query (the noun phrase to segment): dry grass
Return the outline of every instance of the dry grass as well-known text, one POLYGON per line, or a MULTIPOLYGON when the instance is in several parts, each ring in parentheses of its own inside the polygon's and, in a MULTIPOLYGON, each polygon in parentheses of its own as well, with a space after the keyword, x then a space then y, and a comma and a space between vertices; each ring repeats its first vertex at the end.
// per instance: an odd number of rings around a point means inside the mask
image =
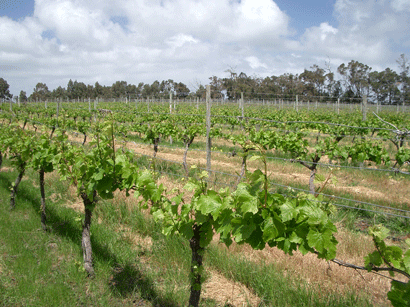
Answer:
MULTIPOLYGON (((300 252, 296 252, 291 256, 276 248, 271 248, 267 246, 264 250, 254 250, 250 246, 233 244, 229 249, 230 253, 241 255, 247 260, 264 263, 272 263, 286 275, 297 281, 301 280, 306 282, 318 291, 325 295, 333 293, 347 294, 353 290, 356 293, 367 296, 376 306, 392 306, 387 298, 387 293, 390 289, 390 279, 364 271, 360 271, 342 267, 332 262, 319 259, 313 254, 302 255, 300 252)), ((364 256, 374 250, 371 237, 361 234, 355 234, 339 228, 338 232, 336 236, 339 242, 337 253, 337 258, 346 262, 358 265, 364 265, 364 256)), ((395 279, 406 280, 397 275, 395 279)))
POLYGON ((214 270, 211 270, 207 273, 210 275, 206 282, 204 283, 203 288, 202 297, 212 299, 218 302, 222 306, 229 304, 236 307, 251 306, 258 306, 261 300, 253 293, 246 287, 242 284, 228 279, 214 270))

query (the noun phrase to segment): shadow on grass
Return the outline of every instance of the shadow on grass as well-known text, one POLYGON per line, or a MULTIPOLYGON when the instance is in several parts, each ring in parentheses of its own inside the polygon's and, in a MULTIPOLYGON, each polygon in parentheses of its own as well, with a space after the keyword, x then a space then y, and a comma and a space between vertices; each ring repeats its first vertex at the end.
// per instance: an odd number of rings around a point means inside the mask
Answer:
POLYGON ((159 296, 157 292, 152 288, 153 280, 150 278, 145 276, 139 269, 132 265, 128 264, 124 266, 118 266, 114 267, 113 272, 113 276, 109 284, 112 291, 116 296, 125 297, 133 293, 135 288, 139 289, 141 294, 141 298, 148 301, 152 302, 154 306, 169 307, 175 307, 180 306, 175 302, 174 302, 168 298, 163 298, 159 296))
MULTIPOLYGON (((112 253, 97 240, 91 236, 93 254, 93 258, 110 264, 115 263, 112 267, 112 278, 108 283, 111 290, 116 297, 125 297, 134 293, 136 288, 138 288, 142 299, 149 301, 155 306, 162 306, 177 307, 178 303, 169 298, 162 298, 160 293, 155 290, 153 286, 153 281, 150 277, 146 276, 137 268, 133 264, 128 263, 123 266, 118 265, 119 262, 115 254, 112 253)), ((60 236, 68 239, 76 244, 81 244, 82 232, 78 224, 75 220, 75 213, 67 210, 67 214, 60 212, 54 206, 46 206, 47 224, 50 231, 60 236)), ((24 202, 33 208, 38 215, 40 225, 40 197, 35 195, 37 190, 40 195, 39 189, 29 187, 28 189, 23 183, 19 188, 16 209, 18 209, 18 202, 24 202)), ((0 188, 6 190, 10 187, 12 175, 8 174, 0 173, 0 188)))

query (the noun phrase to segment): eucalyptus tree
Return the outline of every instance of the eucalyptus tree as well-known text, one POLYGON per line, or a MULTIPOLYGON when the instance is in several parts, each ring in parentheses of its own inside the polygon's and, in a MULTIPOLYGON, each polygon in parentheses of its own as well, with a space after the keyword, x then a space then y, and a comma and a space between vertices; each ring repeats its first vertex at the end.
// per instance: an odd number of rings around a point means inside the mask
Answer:
POLYGON ((373 69, 367 65, 361 63, 357 61, 351 60, 348 65, 342 64, 337 69, 338 73, 342 76, 343 84, 345 91, 345 96, 359 98, 363 97, 365 95, 369 95, 370 88, 369 77, 370 71, 373 69))
POLYGON ((127 96, 127 82, 125 81, 117 81, 111 85, 111 90, 113 97, 118 98, 127 96))
POLYGON ((63 98, 67 96, 67 94, 66 89, 61 87, 60 85, 59 87, 53 90, 51 94, 52 97, 55 98, 63 98))
POLYGON ((11 99, 13 95, 10 93, 9 89, 9 85, 5 79, 1 78, 0 79, 0 99, 11 99))
POLYGON ((386 70, 380 72, 374 71, 369 74, 369 78, 372 92, 373 92, 378 102, 385 104, 395 104, 400 103, 400 93, 399 89, 397 85, 399 84, 400 76, 394 71, 389 68, 384 69, 386 70))
POLYGON ((38 84, 37 82, 35 89, 34 87, 33 92, 30 96, 31 99, 34 100, 44 100, 50 97, 51 96, 51 92, 49 91, 48 86, 44 83, 39 82, 38 84))
POLYGON ((28 99, 25 91, 21 90, 19 96, 19 101, 22 102, 26 102, 27 100, 28 99))
POLYGON ((400 69, 399 77, 400 87, 402 92, 402 96, 405 101, 406 101, 410 100, 410 80, 409 69, 410 71, 409 61, 404 54, 401 54, 400 58, 396 61, 399 65, 400 69))

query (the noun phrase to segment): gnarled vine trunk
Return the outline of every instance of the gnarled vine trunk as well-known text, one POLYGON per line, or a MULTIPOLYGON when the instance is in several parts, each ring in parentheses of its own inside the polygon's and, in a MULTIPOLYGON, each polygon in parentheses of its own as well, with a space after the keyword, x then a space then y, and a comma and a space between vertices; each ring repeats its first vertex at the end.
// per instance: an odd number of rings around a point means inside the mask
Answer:
POLYGON ((192 252, 191 267, 191 283, 189 303, 189 307, 198 307, 201 291, 201 279, 202 275, 201 273, 203 266, 203 258, 204 248, 200 246, 200 236, 201 226, 194 225, 193 229, 194 233, 193 237, 190 240, 190 247, 192 252))
POLYGON ((45 199, 44 178, 44 174, 45 172, 43 168, 40 168, 39 173, 40 192, 41 194, 41 223, 42 229, 45 231, 47 229, 46 224, 46 211, 45 213, 46 205, 45 199))
POLYGON ((190 138, 186 138, 184 141, 185 145, 185 150, 183 156, 183 164, 186 175, 188 177, 189 172, 188 167, 186 160, 187 160, 187 155, 190 145, 193 143, 194 137, 190 138))
MULTIPOLYGON (((310 193, 314 195, 316 194, 314 180, 315 182, 315 176, 317 171, 316 167, 310 169, 311 171, 310 177, 309 180, 309 187, 310 193)), ((316 166, 315 164, 314 166, 316 166)))
POLYGON ((154 152, 153 157, 155 158, 157 154, 158 150, 158 147, 160 140, 159 136, 158 138, 155 138, 153 142, 154 148, 154 152))
POLYGON ((95 276, 95 274, 93 266, 92 249, 90 235, 90 230, 92 214, 92 210, 96 195, 96 193, 94 190, 93 201, 90 200, 86 193, 82 193, 81 196, 82 197, 85 209, 85 214, 82 232, 82 244, 84 264, 84 268, 90 278, 95 276))
POLYGON ((13 209, 15 208, 15 198, 17 193, 18 187, 23 177, 25 172, 25 168, 26 164, 24 162, 19 168, 19 172, 18 176, 15 181, 13 186, 12 187, 10 201, 10 208, 13 209))

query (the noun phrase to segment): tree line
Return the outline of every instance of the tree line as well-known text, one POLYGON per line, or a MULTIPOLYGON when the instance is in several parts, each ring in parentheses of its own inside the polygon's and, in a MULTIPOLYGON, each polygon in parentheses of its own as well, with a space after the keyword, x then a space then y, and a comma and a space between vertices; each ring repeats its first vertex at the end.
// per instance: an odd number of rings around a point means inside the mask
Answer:
MULTIPOLYGON (((248 99, 271 99, 275 98, 292 99, 297 95, 302 99, 315 99, 338 98, 347 102, 362 98, 365 94, 373 103, 388 104, 401 104, 410 100, 410 86, 409 61, 403 53, 397 61, 399 68, 399 73, 387 67, 384 71, 372 71, 371 66, 352 60, 347 64, 343 63, 338 66, 336 73, 332 71, 329 65, 323 68, 316 64, 299 74, 286 73, 279 76, 272 76, 263 78, 256 76, 248 76, 245 72, 237 73, 233 67, 225 71, 230 76, 222 78, 215 76, 209 77, 209 83, 211 87, 212 97, 233 100, 240 99, 242 94, 248 99)), ((130 84, 125 81, 117 81, 110 86, 103 86, 97 82, 93 85, 87 85, 82 82, 74 81, 70 79, 66 87, 60 86, 51 91, 45 83, 38 82, 29 98, 25 91, 20 91, 19 102, 30 101, 43 101, 47 99, 58 99, 69 100, 102 98, 100 99, 123 98, 133 99, 144 98, 168 98, 170 93, 181 98, 204 98, 206 94, 205 86, 199 83, 192 92, 184 83, 171 80, 155 81, 151 84, 145 84, 141 81, 138 85, 130 84)), ((6 80, 0 77, 0 98, 9 99, 13 97, 8 90, 9 86, 6 80)))

